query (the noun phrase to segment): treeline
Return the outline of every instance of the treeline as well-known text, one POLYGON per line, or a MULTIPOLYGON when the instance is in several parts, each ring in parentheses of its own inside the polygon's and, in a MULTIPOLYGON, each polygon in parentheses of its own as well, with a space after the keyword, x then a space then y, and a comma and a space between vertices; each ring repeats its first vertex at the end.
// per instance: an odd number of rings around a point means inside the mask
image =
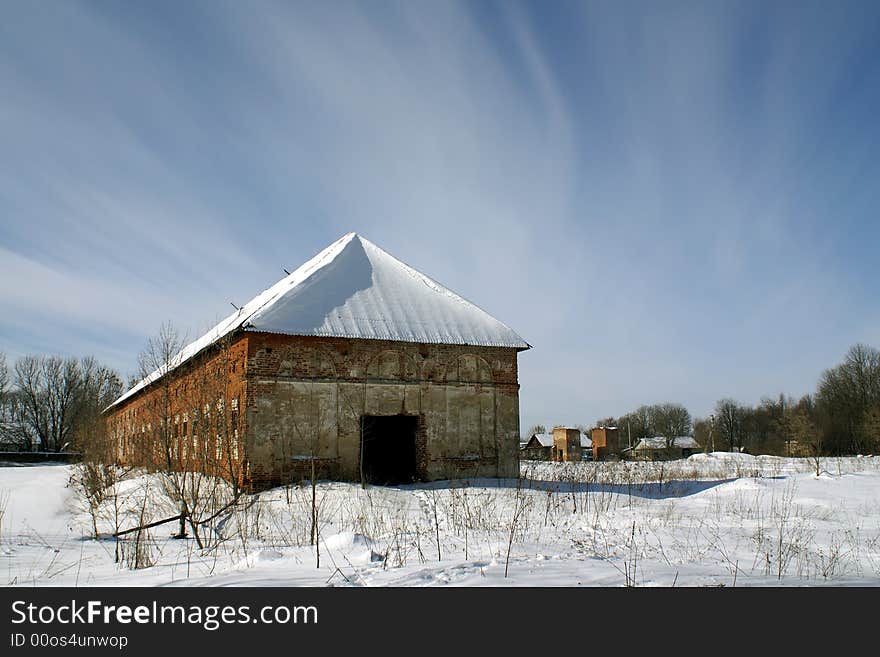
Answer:
POLYGON ((618 426, 623 441, 631 437, 633 445, 642 437, 670 437, 692 435, 705 449, 734 450, 773 454, 813 454, 836 455, 880 452, 880 350, 858 343, 850 349, 842 363, 822 373, 815 393, 797 399, 781 394, 776 398, 765 397, 755 407, 729 398, 718 400, 710 417, 692 419, 686 408, 679 404, 668 403, 643 406, 618 418, 607 418, 597 421, 596 426, 618 426))
POLYGON ((639 439, 649 437, 662 437, 670 441, 676 437, 692 435, 693 427, 693 421, 689 412, 683 405, 674 403, 660 403, 662 404, 644 405, 633 411, 618 418, 606 418, 597 422, 597 426, 617 426, 622 441, 631 441, 633 446, 637 445, 639 439))
MULTIPOLYGON (((622 439, 637 443, 640 438, 659 436, 667 438, 691 435, 706 449, 745 450, 755 453, 788 454, 796 444, 800 450, 831 455, 880 452, 880 350, 858 343, 848 351, 842 363, 822 373, 815 393, 797 399, 781 394, 773 398, 765 397, 755 407, 729 398, 719 400, 708 418, 693 418, 684 405, 673 403, 645 405, 618 418, 609 417, 597 421, 595 426, 618 426, 622 439)), ((5 353, 0 352, 0 450, 71 451, 88 438, 105 431, 101 411, 122 394, 127 387, 121 376, 92 357, 79 359, 37 355, 25 356, 8 365, 5 353)))
POLYGON ((80 443, 105 430, 101 412, 124 391, 124 382, 118 373, 90 357, 80 359, 38 355, 24 356, 9 364, 5 353, 0 352, 0 450, 15 451, 44 451, 48 452, 75 451, 80 443))

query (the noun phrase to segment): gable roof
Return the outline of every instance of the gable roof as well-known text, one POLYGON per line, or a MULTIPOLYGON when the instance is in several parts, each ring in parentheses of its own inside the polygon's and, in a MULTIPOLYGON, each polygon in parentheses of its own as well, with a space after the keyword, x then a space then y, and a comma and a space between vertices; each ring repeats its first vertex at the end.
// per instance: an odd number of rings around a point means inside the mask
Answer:
POLYGON ((531 444, 533 440, 537 442, 541 447, 552 447, 554 443, 553 438, 551 434, 543 433, 536 433, 538 434, 533 434, 527 444, 531 444))
MULTIPOLYGON (((666 449, 666 438, 657 436, 659 437, 641 438, 639 442, 633 449, 639 450, 656 449, 666 449)), ((694 438, 689 436, 681 436, 673 438, 671 446, 675 448, 694 449, 699 449, 700 445, 696 442, 694 438)))
MULTIPOLYGON (((536 434, 533 434, 530 438, 524 445, 525 446, 531 445, 534 440, 537 444, 531 446, 552 447, 554 444, 554 439, 552 434, 544 433, 540 433, 536 434)), ((592 440, 584 433, 580 431, 580 446, 583 448, 592 448, 592 440)))
POLYGON ((510 328, 477 306, 395 258, 368 240, 352 232, 345 235, 230 315, 116 400, 109 408, 123 401, 237 329, 294 335, 357 338, 426 343, 508 347, 524 350, 531 347, 510 328))

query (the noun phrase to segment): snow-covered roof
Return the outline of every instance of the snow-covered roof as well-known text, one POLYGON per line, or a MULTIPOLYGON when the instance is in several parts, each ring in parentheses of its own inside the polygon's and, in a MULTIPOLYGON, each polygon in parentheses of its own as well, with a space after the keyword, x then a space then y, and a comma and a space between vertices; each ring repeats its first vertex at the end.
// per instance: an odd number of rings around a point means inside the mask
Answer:
MULTIPOLYGON (((634 448, 635 450, 654 449, 666 449, 666 438, 658 436, 659 437, 642 438, 634 448)), ((693 437, 687 436, 673 437, 672 447, 687 449, 699 449, 700 447, 693 437)))
POLYGON ((510 328, 475 305, 407 265, 356 233, 348 233, 226 318, 115 401, 111 407, 128 398, 236 329, 295 335, 359 338, 411 342, 508 347, 527 350, 531 346, 510 328))
MULTIPOLYGON (((536 439, 542 447, 552 447, 554 444, 554 440, 552 434, 544 433, 537 434, 533 434, 532 438, 536 439)), ((587 435, 581 432, 580 437, 580 446, 583 448, 592 448, 592 441, 587 435)))
POLYGON ((578 430, 580 437, 580 446, 583 448, 592 448, 592 440, 586 432, 582 431, 576 427, 568 426, 559 426, 558 428, 569 430, 578 430))
POLYGON ((539 433, 537 434, 533 434, 532 438, 536 439, 542 447, 552 447, 554 443, 553 438, 551 434, 543 433, 539 433))

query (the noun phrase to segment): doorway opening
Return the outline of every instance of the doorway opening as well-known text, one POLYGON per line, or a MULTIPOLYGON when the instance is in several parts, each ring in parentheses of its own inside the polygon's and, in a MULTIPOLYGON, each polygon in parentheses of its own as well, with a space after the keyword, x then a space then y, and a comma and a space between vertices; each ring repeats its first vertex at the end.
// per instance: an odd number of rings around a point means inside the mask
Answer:
POLYGON ((414 415, 373 416, 364 414, 361 421, 361 462, 363 480, 367 483, 381 485, 391 485, 411 483, 417 480, 416 439, 419 417, 414 415))

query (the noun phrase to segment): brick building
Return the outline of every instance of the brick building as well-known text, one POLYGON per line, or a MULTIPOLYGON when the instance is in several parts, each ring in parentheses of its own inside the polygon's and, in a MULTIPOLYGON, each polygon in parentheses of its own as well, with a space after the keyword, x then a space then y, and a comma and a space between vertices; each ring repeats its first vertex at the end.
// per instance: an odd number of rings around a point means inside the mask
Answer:
POLYGON ((553 438, 552 434, 544 433, 534 433, 525 444, 521 446, 521 458, 537 460, 550 460, 552 455, 553 443, 553 438))
POLYGON ((617 457, 625 447, 621 442, 622 438, 617 427, 610 427, 602 426, 592 429, 591 434, 593 459, 597 461, 617 457))
POLYGON ((380 483, 480 476, 517 476, 519 417, 517 354, 530 346, 506 325, 356 234, 349 233, 214 327, 114 402, 106 411, 110 433, 116 438, 118 459, 125 463, 218 472, 245 485, 259 487, 310 476, 380 483))
POLYGON ((566 461, 578 461, 582 459, 581 444, 581 433, 579 429, 571 427, 554 427, 552 434, 553 439, 552 456, 552 460, 561 462, 566 461))
POLYGON ((578 429, 574 429, 577 433, 577 439, 579 443, 579 454, 576 458, 574 445, 568 446, 570 442, 574 443, 574 436, 570 435, 571 428, 563 427, 555 427, 551 433, 535 433, 520 448, 521 459, 538 460, 564 460, 588 459, 592 459, 592 443, 590 438, 578 429), (559 442, 567 443, 557 450, 556 439, 559 434, 558 429, 564 430, 559 442))

